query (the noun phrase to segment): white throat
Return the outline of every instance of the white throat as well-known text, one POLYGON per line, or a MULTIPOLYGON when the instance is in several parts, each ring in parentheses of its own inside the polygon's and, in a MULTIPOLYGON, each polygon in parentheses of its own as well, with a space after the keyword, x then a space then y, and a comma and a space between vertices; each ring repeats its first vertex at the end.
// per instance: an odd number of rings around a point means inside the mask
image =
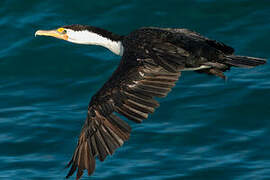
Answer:
POLYGON ((108 49, 117 55, 122 56, 124 51, 124 48, 121 41, 114 41, 108 38, 104 37, 99 34, 92 32, 86 30, 80 31, 67 30, 68 40, 68 41, 79 44, 97 45, 102 46, 108 49))

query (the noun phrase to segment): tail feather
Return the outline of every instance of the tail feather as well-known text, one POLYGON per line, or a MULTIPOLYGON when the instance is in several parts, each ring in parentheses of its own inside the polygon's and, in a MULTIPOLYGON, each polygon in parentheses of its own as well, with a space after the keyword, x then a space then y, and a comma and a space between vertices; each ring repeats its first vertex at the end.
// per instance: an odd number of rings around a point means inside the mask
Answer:
POLYGON ((224 60, 224 63, 232 66, 238 67, 251 68, 256 66, 265 64, 266 63, 266 59, 260 58, 251 57, 245 56, 229 55, 227 55, 224 60))
POLYGON ((214 75, 219 77, 223 79, 226 79, 226 77, 223 72, 224 72, 230 69, 230 67, 235 66, 233 67, 251 68, 256 67, 256 66, 265 64, 267 62, 266 59, 252 57, 244 56, 230 55, 226 55, 221 61, 217 62, 207 62, 202 65, 207 66, 210 68, 196 70, 196 72, 209 74, 210 75, 214 75))

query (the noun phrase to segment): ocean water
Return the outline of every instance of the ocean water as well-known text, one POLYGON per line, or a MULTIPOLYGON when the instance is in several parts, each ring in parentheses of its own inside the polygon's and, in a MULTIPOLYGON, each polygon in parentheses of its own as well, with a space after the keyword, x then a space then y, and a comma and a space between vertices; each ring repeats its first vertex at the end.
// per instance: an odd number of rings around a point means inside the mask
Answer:
MULTIPOLYGON (((234 47, 237 54, 270 58, 270 0, 169 0, 165 1, 157 0, 116 0, 112 1, 104 0, 95 1, 91 0, 71 1, 0 0, 0 155, 0 179, 63 179, 68 172, 64 167, 70 159, 76 144, 78 135, 86 117, 88 103, 91 97, 111 75, 120 59, 104 48, 73 44, 52 38, 34 37, 36 29, 51 29, 70 24, 87 24, 104 28, 119 34, 127 34, 131 31, 143 26, 174 27, 184 27, 197 31, 206 36, 226 43, 234 47)), ((270 64, 251 69, 233 69, 225 75, 229 78, 225 81, 218 78, 192 72, 184 72, 177 85, 166 99, 160 99, 161 105, 156 112, 141 124, 130 123, 133 129, 130 140, 102 163, 97 161, 96 171, 91 178, 84 174, 83 179, 163 180, 184 179, 201 180, 218 179, 257 180, 270 179, 270 64)))

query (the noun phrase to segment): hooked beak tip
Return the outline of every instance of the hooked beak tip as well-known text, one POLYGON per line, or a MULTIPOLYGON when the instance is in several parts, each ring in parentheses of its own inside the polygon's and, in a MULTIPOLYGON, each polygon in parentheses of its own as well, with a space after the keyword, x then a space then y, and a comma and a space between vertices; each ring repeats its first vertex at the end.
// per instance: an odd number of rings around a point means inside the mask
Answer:
POLYGON ((34 35, 35 35, 35 37, 39 35, 43 35, 41 34, 41 30, 37 30, 34 35))

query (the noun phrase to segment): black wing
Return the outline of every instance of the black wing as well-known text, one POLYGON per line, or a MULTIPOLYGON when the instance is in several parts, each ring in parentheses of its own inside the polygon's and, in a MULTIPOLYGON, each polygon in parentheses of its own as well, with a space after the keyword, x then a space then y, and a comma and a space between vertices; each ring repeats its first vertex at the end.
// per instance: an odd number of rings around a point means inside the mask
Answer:
POLYGON ((217 41, 212 39, 210 39, 194 31, 189 30, 189 29, 169 28, 159 28, 161 29, 169 31, 173 33, 174 33, 174 38, 180 41, 185 48, 196 54, 198 53, 194 52, 195 51, 205 51, 205 54, 210 54, 211 52, 210 53, 211 48, 213 48, 222 52, 225 54, 232 54, 234 53, 234 49, 231 47, 227 45, 222 42, 217 41), (205 47, 203 50, 202 47, 205 47))
MULTIPOLYGON (((72 158, 67 167, 71 167, 67 176, 67 178, 73 174, 77 169, 77 180, 81 177, 85 169, 87 169, 90 176, 95 170, 95 159, 97 156, 100 161, 104 161, 107 155, 112 155, 117 148, 123 145, 124 141, 129 139, 131 127, 117 115, 120 114, 135 122, 140 123, 148 117, 149 113, 153 113, 159 104, 153 97, 165 97, 174 85, 180 76, 180 72, 171 72, 156 63, 156 61, 150 58, 142 59, 138 59, 134 56, 129 56, 125 53, 117 69, 112 76, 92 99, 88 108, 88 116, 81 131, 77 146, 72 158)), ((170 64, 165 61, 162 61, 163 65, 170 64)))
POLYGON ((160 29, 163 31, 146 28, 131 33, 127 38, 125 52, 117 69, 112 76, 97 93, 93 97, 88 108, 88 115, 80 135, 76 149, 71 160, 68 165, 70 168, 67 178, 70 177, 77 169, 77 180, 81 177, 86 168, 90 176, 95 170, 95 160, 97 156, 100 161, 104 161, 108 155, 112 155, 117 148, 123 145, 124 142, 129 139, 131 128, 126 122, 118 116, 121 115, 135 122, 140 123, 147 118, 150 113, 153 113, 160 104, 153 98, 158 97, 165 97, 174 85, 180 76, 180 71, 188 67, 197 67, 205 64, 212 67, 204 73, 214 74, 223 78, 222 72, 230 67, 222 63, 224 60, 220 58, 233 53, 233 49, 225 44, 206 38, 194 32, 184 29, 160 29))

